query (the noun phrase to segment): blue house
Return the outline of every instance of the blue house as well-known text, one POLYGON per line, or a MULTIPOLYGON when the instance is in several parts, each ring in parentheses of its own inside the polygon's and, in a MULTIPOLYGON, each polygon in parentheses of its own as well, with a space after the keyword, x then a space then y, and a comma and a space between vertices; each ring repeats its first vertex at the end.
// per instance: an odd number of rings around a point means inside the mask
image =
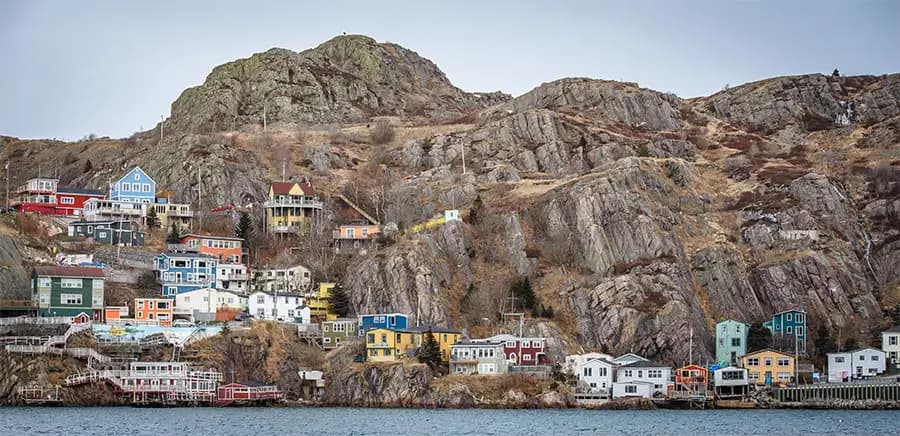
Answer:
POLYGON ((736 365, 740 362, 740 358, 747 353, 747 342, 749 325, 739 321, 729 319, 718 322, 716 325, 716 360, 720 365, 725 366, 736 365))
POLYGON ((806 313, 803 309, 797 308, 777 313, 773 315, 771 320, 763 323, 763 326, 769 329, 772 333, 776 340, 779 340, 792 349, 797 345, 797 352, 801 354, 806 354, 806 340, 807 336, 806 319, 806 313))
POLYGON ((408 316, 400 313, 389 313, 385 314, 368 314, 359 316, 359 336, 363 336, 366 331, 377 328, 398 329, 407 329, 408 321, 408 316))
POLYGON ((189 291, 204 288, 215 288, 216 280, 217 259, 212 256, 200 253, 180 252, 169 252, 158 255, 154 260, 154 264, 158 278, 162 284, 162 296, 173 297, 178 294, 189 291))
POLYGON ((110 187, 109 199, 128 202, 145 203, 154 203, 156 190, 156 182, 150 177, 139 167, 135 167, 114 183, 110 187))

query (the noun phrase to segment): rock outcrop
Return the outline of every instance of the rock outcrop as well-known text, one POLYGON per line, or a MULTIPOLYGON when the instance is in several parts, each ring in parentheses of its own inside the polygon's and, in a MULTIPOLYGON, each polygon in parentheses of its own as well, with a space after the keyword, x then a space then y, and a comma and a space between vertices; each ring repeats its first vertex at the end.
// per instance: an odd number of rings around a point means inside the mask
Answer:
POLYGON ((305 124, 363 122, 380 115, 419 116, 438 121, 447 121, 506 100, 504 94, 471 94, 454 87, 436 65, 412 51, 394 44, 377 42, 371 38, 359 35, 337 36, 315 48, 298 53, 277 48, 216 67, 207 78, 204 84, 187 90, 173 103, 171 123, 179 132, 202 132, 223 130, 246 124, 262 124, 264 115, 270 124, 278 121, 305 124))

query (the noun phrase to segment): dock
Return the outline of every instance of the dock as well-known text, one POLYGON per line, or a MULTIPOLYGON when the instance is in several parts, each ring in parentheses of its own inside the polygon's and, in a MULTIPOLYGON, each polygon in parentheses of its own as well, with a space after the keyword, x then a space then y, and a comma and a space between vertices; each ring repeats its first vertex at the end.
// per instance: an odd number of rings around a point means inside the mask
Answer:
POLYGON ((794 387, 774 388, 774 395, 777 400, 784 403, 798 403, 807 401, 826 400, 866 400, 889 401, 900 401, 900 383, 871 383, 865 384, 861 383, 851 384, 830 384, 808 385, 794 387))

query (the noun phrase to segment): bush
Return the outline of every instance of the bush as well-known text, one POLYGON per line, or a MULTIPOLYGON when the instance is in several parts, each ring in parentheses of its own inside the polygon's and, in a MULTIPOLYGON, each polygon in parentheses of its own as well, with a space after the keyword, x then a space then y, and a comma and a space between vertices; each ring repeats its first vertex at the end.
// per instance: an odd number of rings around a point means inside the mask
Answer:
POLYGON ((395 137, 395 129, 385 120, 378 120, 375 124, 370 133, 370 143, 376 145, 383 145, 392 141, 395 137))

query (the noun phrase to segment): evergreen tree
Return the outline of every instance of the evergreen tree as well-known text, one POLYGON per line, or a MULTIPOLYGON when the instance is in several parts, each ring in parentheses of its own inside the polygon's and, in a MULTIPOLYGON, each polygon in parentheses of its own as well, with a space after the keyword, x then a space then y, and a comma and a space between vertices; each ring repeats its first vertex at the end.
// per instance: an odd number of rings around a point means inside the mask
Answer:
POLYGON ((433 369, 441 360, 440 347, 430 328, 424 334, 423 344, 419 348, 416 353, 419 362, 428 364, 433 369))
POLYGON ((330 306, 330 311, 340 317, 346 317, 350 312, 350 304, 349 297, 346 292, 340 284, 337 284, 331 289, 328 301, 330 306))
POLYGON ((513 295, 522 301, 523 309, 534 310, 538 308, 538 301, 530 283, 530 279, 525 275, 514 282, 511 288, 513 295))
POLYGON ((149 205, 146 220, 146 225, 148 229, 152 231, 158 229, 161 225, 160 221, 153 205, 149 205))
POLYGON ((813 341, 817 356, 825 357, 827 353, 835 352, 837 349, 836 341, 824 324, 820 324, 816 330, 814 342, 813 341))
POLYGON ((250 237, 253 231, 253 225, 252 220, 249 214, 245 211, 241 211, 238 223, 235 226, 234 231, 236 236, 242 238, 245 242, 249 241, 249 237, 250 237))
POLYGON ((763 326, 762 323, 754 323, 750 325, 748 332, 747 347, 748 352, 767 348, 771 346, 771 334, 770 330, 763 326))
POLYGON ((180 233, 175 222, 172 222, 170 234, 167 237, 166 242, 170 244, 178 244, 180 241, 180 233))

